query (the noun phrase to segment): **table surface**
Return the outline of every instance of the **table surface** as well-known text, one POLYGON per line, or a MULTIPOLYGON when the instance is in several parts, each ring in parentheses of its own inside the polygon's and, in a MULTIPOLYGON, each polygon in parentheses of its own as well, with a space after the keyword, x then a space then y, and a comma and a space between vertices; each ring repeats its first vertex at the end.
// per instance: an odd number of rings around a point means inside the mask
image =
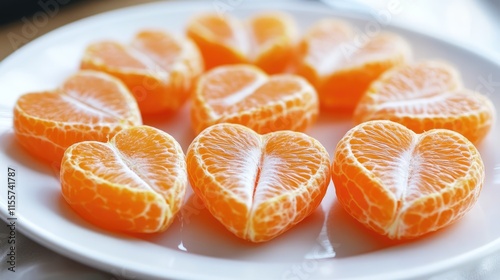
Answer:
MULTIPOLYGON (((480 1, 462 0, 447 0, 443 1, 419 0, 414 3, 411 9, 407 9, 399 15, 395 22, 400 22, 406 24, 416 24, 438 33, 444 37, 488 52, 495 56, 500 62, 500 31, 500 0, 484 0, 480 1)), ((17 239, 18 245, 18 264, 16 273, 12 273, 6 269, 5 265, 7 252, 7 226, 0 226, 0 279, 126 279, 138 279, 131 275, 124 275, 120 272, 106 273, 80 264, 49 250, 18 233, 17 239)), ((54 13, 46 23, 40 24, 33 30, 26 32, 26 22, 30 20, 31 16, 0 26, 0 61, 24 44, 48 32, 66 24, 92 15, 123 7, 158 1, 160 0, 80 0, 67 3, 65 7, 54 13)), ((461 267, 460 271, 447 271, 432 278, 439 279, 500 279, 500 252, 468 265, 461 267)), ((376 10, 387 5, 388 0, 369 0, 348 1, 335 0, 323 2, 342 2, 355 9, 366 8, 365 4, 369 3, 370 7, 376 10)))

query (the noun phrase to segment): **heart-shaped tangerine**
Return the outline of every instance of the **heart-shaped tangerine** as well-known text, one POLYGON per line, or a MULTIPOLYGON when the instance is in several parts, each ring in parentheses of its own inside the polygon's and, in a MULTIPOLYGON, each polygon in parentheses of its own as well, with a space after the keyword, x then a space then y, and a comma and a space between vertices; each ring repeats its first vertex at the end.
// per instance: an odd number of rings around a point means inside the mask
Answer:
POLYGON ((358 104, 353 117, 357 123, 369 120, 384 119, 401 123, 415 132, 420 133, 435 128, 443 128, 453 130, 462 134, 474 143, 478 143, 487 135, 494 121, 495 111, 493 104, 486 96, 463 88, 458 71, 453 67, 445 62, 431 61, 426 61, 397 67, 385 73, 371 85, 358 104))
POLYGON ((229 14, 222 15, 214 13, 207 13, 198 15, 192 18, 187 26, 187 35, 196 42, 203 56, 206 68, 211 69, 221 65, 245 63, 253 64, 270 74, 282 73, 289 65, 293 57, 297 31, 293 18, 287 14, 280 12, 268 12, 256 14, 245 22, 229 14))
POLYGON ((300 42, 298 49, 297 73, 308 79, 318 92, 321 107, 349 112, 353 111, 359 100, 370 84, 374 80, 385 71, 407 61, 411 58, 411 48, 405 40, 396 34, 381 32, 369 35, 356 33, 351 25, 339 20, 325 19, 317 22, 311 27, 307 31, 300 42))
POLYGON ((142 124, 141 116, 136 102, 131 94, 123 84, 117 79, 104 73, 93 71, 81 71, 66 80, 63 85, 52 91, 24 94, 17 101, 14 108, 14 116, 13 123, 15 135, 19 143, 32 154, 59 167, 65 149, 74 143, 86 140, 106 141, 122 129, 142 124))
POLYGON ((435 129, 417 134, 400 124, 384 120, 376 120, 363 123, 351 129, 339 142, 336 149, 332 166, 332 176, 338 200, 345 210, 362 224, 375 231, 392 239, 414 238, 444 227, 458 220, 470 210, 479 196, 484 180, 484 166, 479 153, 473 144, 461 134, 445 129, 435 129))
POLYGON ((204 67, 201 55, 195 44, 189 39, 175 36, 160 30, 143 30, 134 37, 131 43, 127 45, 113 41, 103 41, 90 44, 87 48, 81 63, 81 68, 103 71, 120 79, 135 96, 142 114, 152 114, 173 112, 179 109, 188 98, 195 79, 202 73, 204 67))
POLYGON ((328 153, 318 141, 302 133, 290 131, 281 131, 260 135, 243 126, 234 124, 216 124, 206 129, 197 136, 190 146, 187 153, 187 163, 189 178, 194 191, 200 198, 212 215, 224 225, 227 229, 240 238, 254 242, 261 242, 269 240, 288 230, 313 212, 321 202, 330 181, 330 162, 328 153))
POLYGON ((231 65, 214 68, 200 77, 192 97, 191 118, 192 125, 196 133, 213 124, 226 122, 245 125, 261 134, 279 130, 286 130, 303 131, 316 121, 319 111, 319 105, 316 91, 306 80, 301 77, 289 74, 273 75, 269 76, 258 68, 250 65, 231 65))
POLYGON ((74 144, 67 149, 62 160, 60 175, 61 181, 62 195, 71 207, 82 217, 100 227, 110 230, 124 232, 138 232, 149 233, 165 230, 173 221, 182 204, 187 186, 187 175, 185 159, 182 149, 175 139, 163 131, 147 126, 137 126, 120 131, 109 142, 85 141, 74 144))

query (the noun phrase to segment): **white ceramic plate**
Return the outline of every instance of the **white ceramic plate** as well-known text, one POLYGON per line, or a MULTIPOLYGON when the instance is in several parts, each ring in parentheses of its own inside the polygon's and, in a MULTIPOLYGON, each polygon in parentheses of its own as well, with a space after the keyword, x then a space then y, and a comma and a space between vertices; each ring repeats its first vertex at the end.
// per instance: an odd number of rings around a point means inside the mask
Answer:
MULTIPOLYGON (((132 278, 213 279, 347 279, 368 277, 382 279, 427 276, 454 268, 482 257, 500 248, 500 187, 500 128, 498 123, 479 148, 486 166, 486 182, 478 203, 467 216, 454 225, 420 239, 405 243, 388 242, 370 233, 346 215, 336 202, 332 183, 320 208, 310 217, 288 232, 268 243, 253 245, 239 240, 226 231, 206 212, 195 197, 189 197, 180 218, 165 232, 160 234, 135 236, 118 235, 103 231, 80 219, 65 203, 60 194, 59 182, 52 168, 36 161, 15 143, 10 120, 0 128, 1 172, 0 213, 3 219, 7 218, 6 195, 7 167, 14 167, 17 172, 17 204, 18 228, 30 238, 64 255, 94 267, 115 273, 119 271, 132 278)), ((187 19, 195 12, 214 9, 214 5, 221 1, 190 2, 173 2, 169 1, 124 9, 92 17, 61 28, 25 46, 0 64, 1 109, 10 112, 18 96, 29 91, 55 88, 69 75, 77 70, 82 52, 89 42, 105 38, 128 41, 137 30, 146 27, 161 27, 181 34, 187 19)), ((486 56, 416 31, 395 27, 389 27, 412 43, 416 59, 438 58, 450 61, 460 69, 466 86, 490 95, 495 104, 500 104, 500 95, 487 82, 495 79, 500 70, 500 64, 492 61, 486 56)), ((363 30, 370 21, 354 14, 338 15, 323 6, 299 1, 254 4, 249 1, 223 1, 230 6, 220 6, 239 16, 244 17, 264 9, 280 9, 292 13, 302 30, 320 18, 331 16, 345 18, 363 30)), ((352 125, 350 119, 322 116, 315 127, 307 133, 319 139, 331 154, 338 140, 352 125)), ((172 134, 182 145, 185 150, 194 136, 189 127, 186 108, 172 119, 145 123, 159 127, 172 134)))

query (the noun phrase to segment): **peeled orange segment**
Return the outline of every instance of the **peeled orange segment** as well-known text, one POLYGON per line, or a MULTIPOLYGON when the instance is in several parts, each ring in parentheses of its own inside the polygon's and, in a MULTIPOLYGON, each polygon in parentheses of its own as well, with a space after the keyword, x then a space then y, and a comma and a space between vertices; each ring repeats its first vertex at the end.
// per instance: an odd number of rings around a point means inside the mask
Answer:
POLYGON ((195 41, 202 53, 206 68, 211 69, 220 65, 249 63, 254 64, 270 74, 283 72, 289 65, 292 58, 297 34, 295 23, 289 15, 279 12, 268 12, 255 15, 246 21, 242 21, 231 15, 227 14, 222 17, 216 13, 206 13, 195 16, 188 24, 187 35, 195 41))
POLYGON ((433 129, 418 135, 398 123, 382 120, 364 122, 351 129, 339 142, 336 149, 332 166, 332 176, 338 200, 347 212, 365 226, 392 239, 401 239, 414 238, 439 229, 451 224, 459 219, 469 211, 478 199, 484 180, 484 166, 479 153, 473 144, 466 138, 458 133, 444 129, 433 129))
POLYGON ((416 64, 401 66, 387 72, 374 82, 358 104, 353 117, 357 123, 370 120, 381 119, 391 120, 402 124, 416 132, 420 133, 435 128, 441 128, 450 129, 460 133, 476 144, 480 142, 491 128, 495 117, 495 110, 491 101, 485 95, 462 88, 461 82, 458 72, 451 66, 443 62, 427 61, 416 64))
POLYGON ((247 63, 246 55, 249 51, 249 45, 247 32, 242 22, 230 15, 226 15, 222 18, 217 14, 208 13, 199 15, 191 19, 187 26, 187 35, 196 43, 200 50, 204 60, 204 64, 207 70, 211 69, 217 66, 229 64, 247 63))
POLYGON ((242 125, 228 124, 218 124, 208 128, 198 135, 188 148, 187 163, 189 178, 194 191, 198 195, 212 215, 218 220, 231 232, 240 238, 254 242, 267 241, 283 233, 312 213, 320 203, 325 194, 330 178, 330 163, 328 153, 318 141, 302 133, 289 131, 283 131, 260 135, 242 125))
POLYGON ((411 56, 411 50, 407 42, 402 38, 392 33, 382 32, 372 37, 364 36, 355 33, 352 27, 348 24, 338 20, 327 19, 316 22, 304 35, 299 45, 299 60, 297 68, 297 73, 307 78, 317 89, 321 106, 327 109, 338 109, 344 111, 353 111, 359 100, 370 84, 374 80, 381 74, 394 66, 399 65, 409 60, 411 56))
POLYGON ((19 143, 29 152, 35 156, 59 166, 61 159, 66 148, 75 143, 86 140, 106 141, 122 129, 142 124, 140 113, 136 102, 131 94, 123 84, 117 79, 104 73, 93 71, 81 71, 66 80, 63 85, 52 91, 24 94, 18 99, 14 108, 14 114, 13 123, 15 135, 19 143))
POLYGON ((198 133, 210 125, 226 122, 244 125, 262 134, 279 130, 286 130, 303 131, 316 121, 319 111, 319 105, 315 90, 306 80, 296 75, 286 74, 269 76, 254 66, 246 65, 230 65, 216 68, 206 73, 200 77, 192 97, 191 120, 194 130, 198 133))
POLYGON ((259 14, 250 18, 247 23, 249 30, 252 45, 249 56, 251 62, 269 74, 284 73, 290 65, 294 58, 295 52, 295 46, 298 35, 297 29, 293 18, 287 14, 280 12, 268 12, 259 14))
POLYGON ((175 139, 166 133, 148 126, 137 126, 121 131, 107 143, 92 141, 80 142, 69 147, 65 153, 63 158, 60 172, 62 195, 71 207, 82 217, 88 221, 102 228, 115 231, 149 233, 163 231, 172 223, 175 216, 181 207, 187 185, 187 176, 186 165, 182 149, 175 139))
POLYGON ((195 44, 189 39, 179 38, 165 32, 156 30, 145 30, 138 33, 130 44, 126 45, 112 41, 103 41, 94 43, 88 46, 81 63, 81 68, 99 70, 110 74, 122 80, 134 95, 143 114, 151 114, 176 111, 182 106, 188 97, 193 83, 203 70, 203 63, 201 55, 195 44))

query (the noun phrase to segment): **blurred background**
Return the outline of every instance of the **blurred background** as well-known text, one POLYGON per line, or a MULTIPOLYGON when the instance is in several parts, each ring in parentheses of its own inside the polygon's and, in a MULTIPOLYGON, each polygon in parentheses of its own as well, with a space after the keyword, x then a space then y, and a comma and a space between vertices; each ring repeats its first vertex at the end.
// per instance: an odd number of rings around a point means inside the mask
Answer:
MULTIPOLYGON (((401 11, 391 19, 391 23, 413 26, 444 38, 456 41, 462 44, 494 52, 500 60, 500 0, 443 0, 439 1, 431 0, 320 0, 334 9, 349 11, 354 11, 364 13, 371 17, 375 17, 381 12, 387 9, 396 2, 402 6, 401 11)), ((16 49, 34 39, 58 27, 82 18, 106 11, 123 7, 162 0, 20 0, 0 0, 0 54, 0 61, 6 57, 16 49)), ((221 0, 205 0, 215 2, 221 0)), ((303 0, 313 2, 319 0, 303 0)), ((257 0, 245 0, 253 2, 257 0)))
POLYGON ((59 27, 74 21, 90 16, 107 11, 129 6, 152 2, 156 2, 160 0, 54 0, 0 0, 0 60, 2 60, 21 46, 59 27))

